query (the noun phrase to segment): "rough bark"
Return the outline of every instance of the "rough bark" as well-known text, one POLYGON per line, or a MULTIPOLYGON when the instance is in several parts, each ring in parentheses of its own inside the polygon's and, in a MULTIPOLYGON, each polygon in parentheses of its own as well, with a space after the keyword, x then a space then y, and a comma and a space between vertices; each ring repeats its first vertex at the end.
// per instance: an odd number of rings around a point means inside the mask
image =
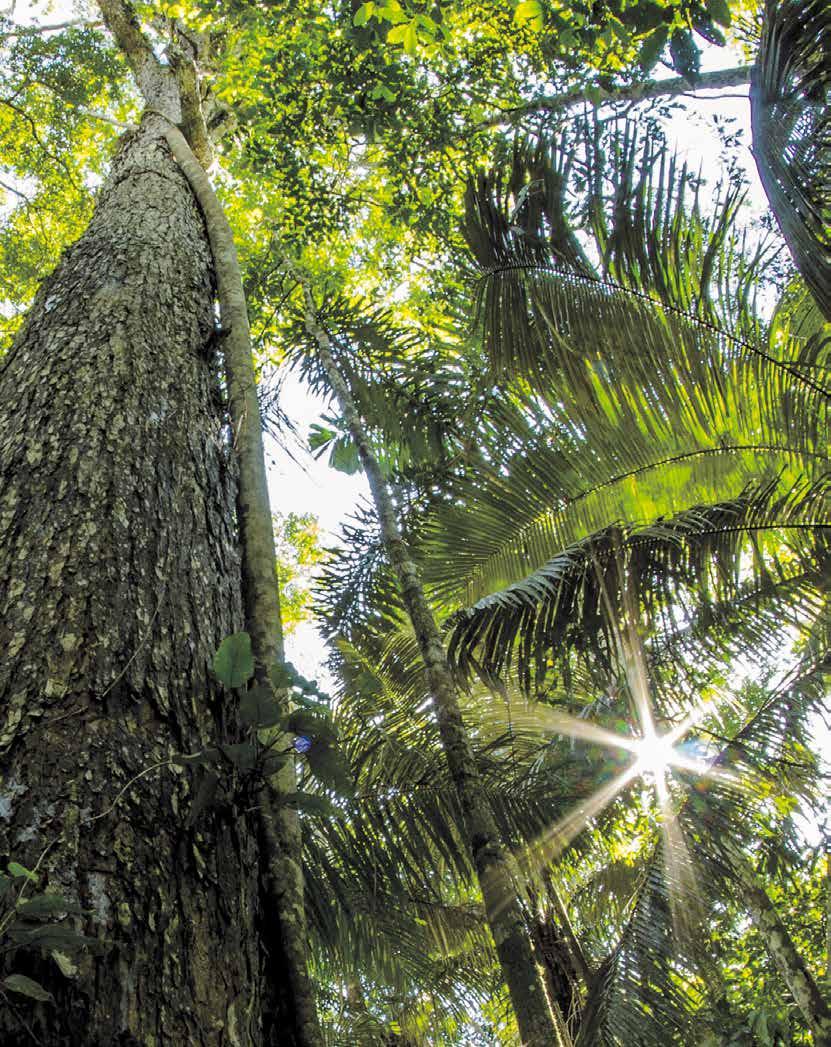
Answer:
MULTIPOLYGON (((268 670, 277 662, 284 662, 284 652, 275 549, 254 364, 245 297, 232 230, 206 175, 179 129, 168 125, 164 134, 190 185, 205 218, 216 270, 234 454, 239 473, 237 507, 242 549, 242 588, 245 624, 250 635, 255 662, 255 678, 260 686, 272 687, 268 670)), ((272 787, 266 783, 257 794, 263 884, 267 907, 266 934, 275 955, 283 955, 288 984, 286 998, 267 1024, 267 1042, 280 1042, 285 1018, 289 1017, 298 1047, 316 1047, 323 1042, 307 965, 301 830, 296 812, 281 804, 272 787)), ((279 788, 284 794, 297 789, 294 764, 289 762, 279 776, 279 788)))
MULTIPOLYGON (((233 736, 233 719, 209 676, 209 659, 223 637, 241 627, 240 568, 233 528, 233 485, 212 357, 215 337, 211 256, 200 211, 161 134, 162 121, 154 116, 124 142, 87 231, 46 281, 0 375, 0 744, 0 853, 33 866, 46 845, 51 845, 40 866, 45 884, 84 906, 83 931, 110 943, 100 955, 83 955, 76 974, 66 977, 50 957, 21 954, 4 957, 5 967, 33 975, 55 995, 56 1006, 26 1002, 16 1009, 43 1045, 259 1044, 263 958, 258 949, 257 833, 234 806, 232 793, 190 829, 191 773, 166 762, 176 752, 191 752, 233 736)), ((32 1043, 10 1007, 0 1008, 0 1043, 32 1043)))
POLYGON ((392 567, 421 652, 444 751, 463 814, 466 833, 483 898, 485 910, 505 981, 509 990, 524 1047, 549 1047, 564 1041, 550 1008, 517 895, 517 886, 509 857, 501 842, 495 819, 486 799, 480 775, 466 729, 438 627, 420 581, 418 569, 401 534, 392 497, 370 445, 349 388, 332 355, 328 334, 318 322, 306 276, 290 266, 302 287, 305 298, 307 330, 318 346, 318 357, 359 454, 379 520, 385 552, 392 567))

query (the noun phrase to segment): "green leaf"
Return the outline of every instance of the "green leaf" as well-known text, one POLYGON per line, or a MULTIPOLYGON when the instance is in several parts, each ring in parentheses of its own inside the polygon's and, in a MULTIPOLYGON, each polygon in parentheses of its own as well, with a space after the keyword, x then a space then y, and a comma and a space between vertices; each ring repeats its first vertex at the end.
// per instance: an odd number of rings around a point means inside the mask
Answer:
MULTIPOLYGON (((341 436, 337 431, 328 427, 322 426, 317 423, 312 423, 309 428, 308 443, 309 450, 313 452, 317 451, 319 453, 314 457, 319 457, 326 448, 337 439, 341 436)), ((376 86, 372 93, 374 97, 378 87, 376 86)))
POLYGON ((306 755, 311 771, 324 785, 345 796, 350 796, 354 794, 354 786, 348 762, 340 750, 327 741, 321 740, 315 743, 306 755))
POLYGON ((287 721, 287 729, 294 733, 320 739, 334 739, 335 735, 334 726, 328 718, 318 715, 306 709, 297 708, 291 712, 287 721))
POLYGON ((696 32, 707 41, 717 46, 724 46, 726 42, 725 36, 716 26, 712 18, 709 15, 703 14, 693 19, 693 26, 696 32))
POLYGON ((387 34, 386 43, 388 44, 396 44, 403 43, 405 35, 410 24, 406 23, 393 26, 387 34))
POLYGON ((417 25, 416 20, 412 20, 406 27, 403 39, 403 46, 405 53, 412 55, 416 55, 418 46, 417 25))
POLYGON ((40 1002, 54 1002, 53 996, 37 982, 21 974, 11 974, 4 979, 2 984, 7 990, 40 1002))
POLYGON ((37 882, 38 878, 36 874, 19 863, 14 861, 10 861, 8 867, 8 873, 15 878, 26 878, 32 882, 37 882))
POLYGON ((622 22, 631 27, 639 33, 644 33, 654 29, 663 24, 663 10, 659 5, 649 0, 643 0, 635 6, 626 8, 618 15, 622 22))
POLYGON ((212 805, 217 792, 220 779, 218 774, 213 771, 208 771, 203 776, 198 786, 185 824, 189 827, 194 825, 202 813, 212 805))
POLYGON ((243 686, 254 674, 254 662, 251 644, 251 638, 247 632, 240 632, 224 638, 214 657, 212 667, 215 674, 226 687, 235 688, 243 686))
POLYGON ((669 35, 667 27, 662 25, 649 33, 641 47, 638 56, 638 64, 643 71, 648 72, 654 67, 664 49, 669 35))
POLYGON ((279 704, 271 690, 264 686, 258 685, 243 693, 240 702, 240 717, 243 723, 252 728, 262 728, 275 726, 281 722, 282 714, 279 704))
POLYGON ((700 53, 691 33, 685 29, 673 31, 670 40, 670 52, 673 68, 692 84, 698 79, 700 64, 700 53))
POLYGON ((268 778, 279 772, 286 764, 289 758, 287 754, 282 753, 271 750, 266 753, 261 762, 261 772, 264 778, 268 778))
POLYGON ((727 0, 707 0, 707 12, 714 21, 725 27, 729 27, 732 20, 727 0))
POLYGON ((56 916, 70 913, 77 914, 82 911, 78 903, 70 902, 60 894, 44 893, 22 902, 16 907, 17 914, 23 918, 37 920, 48 919, 56 916))
POLYGON ((274 688, 279 691, 292 686, 296 678, 296 673, 293 666, 287 662, 277 662, 270 668, 269 675, 274 688))
POLYGON ((68 925, 52 923, 33 928, 22 923, 13 923, 8 930, 8 936, 13 942, 26 947, 38 947, 48 951, 55 949, 62 950, 77 950, 90 946, 100 946, 101 942, 97 939, 83 935, 68 925))
POLYGON ((353 25, 356 27, 364 26, 375 11, 375 3, 370 0, 361 5, 355 13, 353 17, 353 25))
MULTIPOLYGON (((397 96, 385 83, 376 84, 371 93, 371 97, 375 99, 381 98, 389 102, 395 102, 397 96)), ((312 444, 312 435, 310 432, 309 442, 310 448, 312 444)))
POLYGON ((220 746, 220 751, 233 765, 239 771, 246 773, 252 770, 256 761, 257 749, 251 742, 242 742, 229 745, 220 746))
POLYGON ((514 21, 519 25, 528 25, 531 30, 535 32, 541 32, 543 28, 543 13, 541 3, 537 0, 522 0, 517 6, 514 13, 514 21))

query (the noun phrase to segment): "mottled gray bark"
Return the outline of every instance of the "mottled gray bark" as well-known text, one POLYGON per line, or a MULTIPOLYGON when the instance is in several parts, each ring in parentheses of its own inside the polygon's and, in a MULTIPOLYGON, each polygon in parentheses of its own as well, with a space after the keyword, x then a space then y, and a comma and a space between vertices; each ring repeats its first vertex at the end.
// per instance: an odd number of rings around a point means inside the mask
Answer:
MULTIPOLYGON (((168 125, 164 134, 190 185, 205 218, 216 271, 233 448, 239 475, 237 510, 242 549, 242 589, 245 625, 251 637, 257 684, 271 689, 270 668, 285 659, 278 588, 276 557, 254 365, 245 297, 232 230, 206 175, 179 129, 168 125)), ((263 885, 274 952, 282 956, 287 983, 287 1011, 298 1047, 317 1047, 323 1043, 307 964, 301 829, 297 812, 281 804, 273 783, 264 783, 257 795, 263 885)), ((297 790, 295 767, 290 760, 278 775, 279 791, 285 794, 297 790)), ((280 1042, 285 1013, 268 1021, 267 1042, 280 1042)), ((278 748, 290 747, 289 737, 278 748)))
MULTIPOLYGON (((234 736, 233 718, 208 674, 210 658, 222 638, 241 627, 240 570, 233 525, 234 490, 213 362, 214 316, 211 256, 200 209, 162 137, 162 119, 152 117, 124 143, 89 228, 44 284, 24 328, 0 371, 0 646, 0 853, 32 866, 48 844, 41 868, 44 882, 89 910, 80 922, 86 933, 111 943, 102 954, 81 956, 77 974, 66 977, 50 956, 6 956, 6 967, 33 975, 55 995, 57 1005, 21 1003, 20 1012, 44 1045, 260 1044, 264 956, 260 955, 256 832, 230 799, 187 828, 192 772, 167 764, 135 780, 113 807, 120 789, 149 766, 234 736)), ((32 1043, 9 1008, 0 1008, 0 1043, 32 1043)))
POLYGON ((309 285, 304 274, 287 262, 287 266, 299 281, 305 297, 305 322, 307 331, 317 344, 320 362, 358 452, 370 488, 379 521, 385 553, 394 572, 402 599, 419 645, 442 743, 463 814, 467 839, 482 894, 486 916, 492 934, 503 975, 510 994, 524 1047, 565 1047, 569 1042, 560 1016, 552 1014, 517 895, 517 886, 510 858, 501 841, 496 822, 486 797, 435 618, 425 595, 416 564, 402 536, 390 490, 382 474, 347 383, 332 356, 328 334, 318 322, 309 285))

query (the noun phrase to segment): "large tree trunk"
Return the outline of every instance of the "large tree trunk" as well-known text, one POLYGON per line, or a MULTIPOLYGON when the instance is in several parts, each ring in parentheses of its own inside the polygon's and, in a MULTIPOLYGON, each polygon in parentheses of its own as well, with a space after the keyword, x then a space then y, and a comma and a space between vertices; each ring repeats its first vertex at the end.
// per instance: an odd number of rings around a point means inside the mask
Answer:
POLYGON ((44 884, 83 905, 85 933, 110 942, 101 954, 81 956, 77 974, 64 975, 51 957, 19 952, 4 958, 5 968, 34 976, 56 996, 56 1006, 15 998, 15 1008, 0 1006, 0 1044, 32 1043, 23 1021, 44 1045, 251 1045, 261 1043, 263 962, 259 949, 256 835, 227 789, 224 802, 188 827, 192 775, 169 763, 138 776, 178 752, 192 752, 233 736, 233 719, 209 674, 209 659, 223 637, 241 627, 239 564, 234 534, 233 490, 212 356, 214 320, 212 264, 201 213, 161 134, 162 120, 151 117, 123 143, 89 229, 47 280, 0 374, 0 853, 32 866, 48 845, 39 870, 44 884))

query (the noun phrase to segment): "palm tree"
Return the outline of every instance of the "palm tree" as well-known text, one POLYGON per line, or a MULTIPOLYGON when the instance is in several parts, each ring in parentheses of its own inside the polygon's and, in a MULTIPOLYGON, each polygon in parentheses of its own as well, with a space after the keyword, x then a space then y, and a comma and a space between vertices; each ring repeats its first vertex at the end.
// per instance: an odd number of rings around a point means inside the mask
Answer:
MULTIPOLYGON (((653 141, 640 154, 631 130, 605 137, 589 127, 579 140, 517 150, 505 174, 481 178, 469 189, 466 235, 481 269, 481 312, 486 360, 456 426, 440 410, 432 437, 442 453, 439 469, 424 466, 424 447, 413 447, 407 424, 436 390, 466 386, 452 375, 459 353, 438 378, 433 355, 420 366, 411 349, 386 368, 397 384, 389 394, 383 363, 370 375, 353 362, 356 343, 391 345, 376 316, 345 322, 342 302, 320 319, 350 381, 352 396, 387 434, 388 468, 408 462, 398 479, 409 496, 408 532, 434 601, 451 625, 450 654, 461 678, 503 689, 511 680, 547 711, 561 707, 618 719, 637 678, 622 639, 635 628, 629 648, 646 665, 651 717, 682 717, 707 676, 753 645, 775 661, 784 650, 777 615, 803 633, 821 619, 827 509, 827 389, 817 378, 826 353, 821 334, 794 335, 796 310, 786 301, 767 322, 753 311, 749 295, 765 252, 747 262, 733 233, 737 199, 729 194, 710 218, 703 217, 693 180, 653 141), (582 208, 569 207, 569 176, 587 187, 582 208), (429 508, 414 508, 417 491, 429 493, 429 508), (611 185, 600 174, 612 156, 611 185)), ((682 978, 674 957, 668 884, 656 876, 666 858, 658 848, 629 903, 630 919, 593 967, 576 961, 574 943, 557 973, 577 967, 582 1019, 569 1024, 579 1043, 612 1042, 624 1026, 648 1043, 648 1029, 680 1027, 694 994, 670 991, 682 978), (650 977, 632 981, 633 951, 650 958, 650 977), (623 1026, 614 999, 629 1001, 632 1025, 623 1026)), ((354 635, 401 611, 374 548, 329 601, 332 621, 354 635)), ((732 877, 750 888, 738 845, 728 865, 710 862, 712 895, 732 877)), ((798 956, 777 958, 793 985, 811 978, 798 956)), ((747 702, 743 718, 723 735, 733 745, 763 706, 747 702)), ((787 751, 787 734, 779 720, 765 735, 767 751, 787 751)), ((718 826, 730 828, 741 805, 736 798, 721 807, 718 826)), ((806 1021, 826 1019, 809 989, 806 1021)), ((686 802, 676 797, 675 821, 689 832, 686 802)), ((567 922, 558 906, 555 941, 564 939, 567 922)), ((522 834, 502 823, 501 838, 515 842, 522 834)), ((769 906, 757 923, 776 918, 769 906)), ((691 980, 695 956, 684 960, 691 980)))

